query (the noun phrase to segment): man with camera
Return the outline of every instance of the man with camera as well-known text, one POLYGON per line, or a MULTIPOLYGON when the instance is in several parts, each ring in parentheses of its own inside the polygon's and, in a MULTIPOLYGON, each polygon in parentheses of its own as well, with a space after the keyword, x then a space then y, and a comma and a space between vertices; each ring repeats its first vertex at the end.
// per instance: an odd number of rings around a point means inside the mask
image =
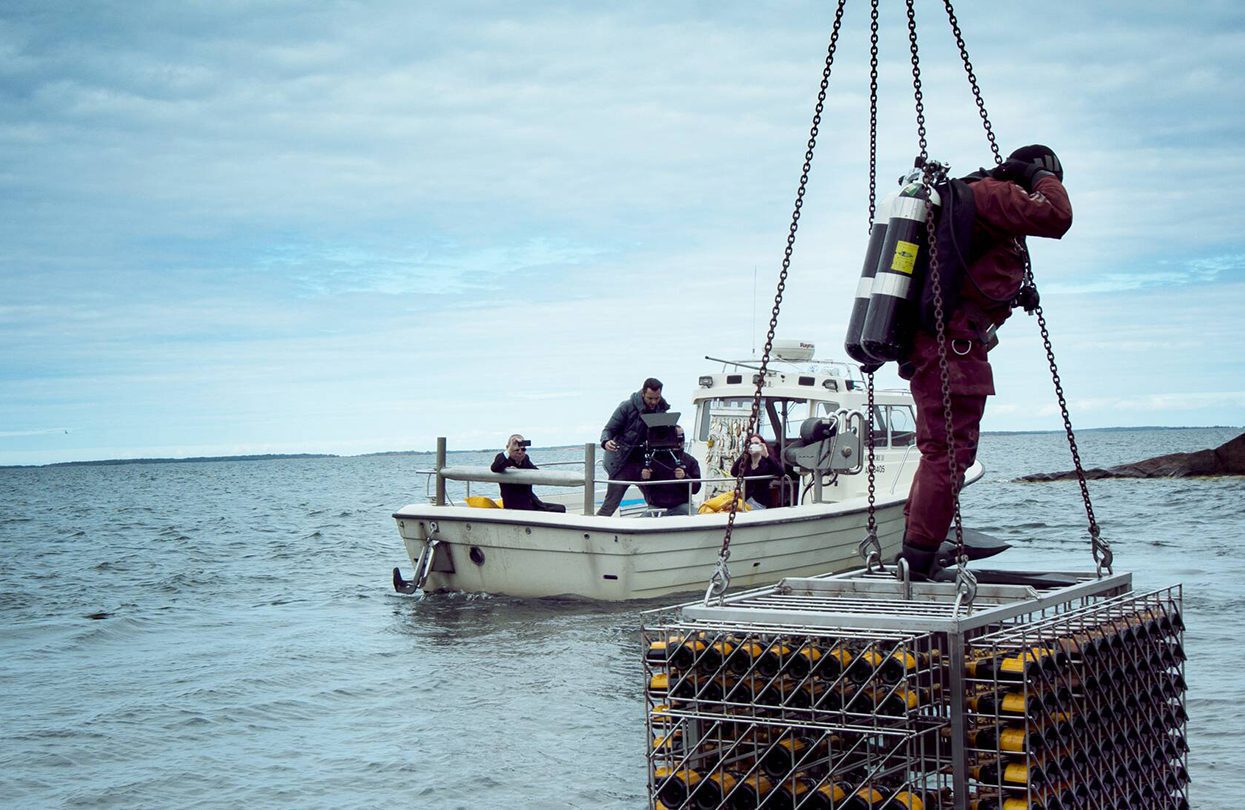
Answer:
POLYGON ((596 515, 609 516, 617 510, 629 485, 624 482, 641 480, 648 429, 642 417, 645 414, 661 413, 669 410, 669 405, 662 396, 662 383, 653 377, 644 381, 641 389, 619 404, 603 429, 600 442, 605 452, 603 463, 607 476, 613 480, 621 482, 608 484, 603 503, 596 515))
POLYGON ((641 471, 641 480, 648 482, 675 481, 693 481, 689 484, 665 484, 643 487, 646 501, 652 507, 665 510, 663 516, 690 515, 690 494, 701 491, 700 470, 697 460, 683 451, 685 439, 683 427, 676 425, 672 428, 649 429, 648 446, 645 455, 645 465, 641 471))
MULTIPOLYGON (((503 505, 505 509, 554 512, 565 513, 566 507, 561 504, 546 504, 534 494, 531 484, 515 484, 499 483, 503 505)), ((491 466, 493 473, 501 473, 508 468, 527 469, 534 470, 539 468, 527 456, 527 450, 532 441, 524 439, 519 433, 509 437, 505 452, 498 453, 491 466)))

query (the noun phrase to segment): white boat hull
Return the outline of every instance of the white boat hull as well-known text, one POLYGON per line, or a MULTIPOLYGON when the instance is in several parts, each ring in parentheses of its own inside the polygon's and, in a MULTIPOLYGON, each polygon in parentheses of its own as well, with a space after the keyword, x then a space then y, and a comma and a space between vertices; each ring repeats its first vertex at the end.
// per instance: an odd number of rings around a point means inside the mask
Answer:
MULTIPOLYGON (((424 590, 482 592, 524 597, 575 596, 608 601, 634 600, 704 590, 715 570, 727 520, 726 514, 646 519, 521 512, 450 506, 408 505, 394 515, 412 563, 417 564, 431 535, 439 542, 424 590)), ((866 535, 867 513, 864 499, 740 513, 733 528, 729 565, 733 588, 764 586, 786 576, 806 576, 859 568, 863 564, 856 547, 866 535)), ((890 559, 899 549, 903 527, 902 497, 877 503, 876 518, 884 559, 890 559)))

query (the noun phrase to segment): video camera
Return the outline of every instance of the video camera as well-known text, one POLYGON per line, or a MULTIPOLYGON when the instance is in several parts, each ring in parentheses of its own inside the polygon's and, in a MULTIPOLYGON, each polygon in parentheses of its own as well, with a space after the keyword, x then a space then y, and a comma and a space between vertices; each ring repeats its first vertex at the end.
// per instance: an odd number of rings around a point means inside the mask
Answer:
POLYGON ((682 467, 681 453, 675 453, 682 450, 682 441, 677 434, 677 424, 681 413, 668 411, 657 413, 645 413, 639 414, 647 429, 644 445, 645 467, 650 467, 655 454, 663 451, 669 453, 673 462, 677 466, 682 467))
POLYGON ((532 446, 532 441, 529 439, 525 439, 516 443, 518 446, 526 448, 532 446))

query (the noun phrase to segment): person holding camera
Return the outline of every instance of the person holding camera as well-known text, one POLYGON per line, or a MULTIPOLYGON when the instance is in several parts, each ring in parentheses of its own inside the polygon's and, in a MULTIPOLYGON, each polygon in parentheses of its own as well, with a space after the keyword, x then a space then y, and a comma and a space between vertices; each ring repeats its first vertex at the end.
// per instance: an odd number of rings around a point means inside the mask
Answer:
POLYGON ((641 480, 641 473, 644 468, 645 445, 648 431, 641 415, 669 411, 669 404, 662 396, 662 383, 653 377, 644 381, 641 389, 619 404, 608 421, 601 434, 600 443, 605 452, 603 465, 609 479, 622 482, 608 484, 602 505, 596 514, 602 516, 613 515, 621 503, 629 484, 624 482, 641 480))
POLYGON ((766 509, 771 501, 770 495, 773 482, 785 475, 781 465, 771 457, 769 446, 759 434, 752 434, 748 438, 743 452, 731 467, 731 475, 737 477, 741 474, 751 480, 744 480, 744 498, 752 509, 766 509), (761 476, 770 476, 770 478, 758 478, 761 476))
MULTIPOLYGON (((503 508, 517 510, 554 512, 563 513, 567 511, 565 505, 545 503, 536 496, 530 484, 515 484, 499 483, 503 508)), ((495 473, 501 473, 510 468, 535 470, 539 468, 528 458, 527 449, 532 444, 518 433, 509 437, 505 452, 497 454, 490 468, 495 473)))
POLYGON ((640 477, 642 481, 693 481, 689 484, 664 484, 656 486, 642 487, 646 501, 652 507, 665 510, 663 516, 690 515, 690 495, 701 490, 699 463, 693 456, 683 453, 685 435, 682 426, 674 425, 673 441, 670 445, 650 451, 646 456, 645 465, 641 470, 640 477))
POLYGON ((987 397, 995 393, 992 370, 987 357, 996 330, 1018 305, 1031 312, 1037 307, 1036 291, 1026 285, 1028 255, 1025 236, 1061 238, 1072 225, 1072 210, 1064 184, 1062 163, 1049 147, 1036 144, 1016 149, 1002 165, 963 178, 971 190, 974 209, 971 239, 957 307, 946 314, 946 371, 940 370, 938 338, 930 329, 917 329, 909 356, 900 368, 900 375, 909 381, 917 409, 916 441, 921 456, 905 507, 906 525, 900 557, 906 560, 914 579, 926 579, 935 575, 937 550, 947 534, 954 516, 954 489, 961 485, 964 473, 975 460, 980 428, 987 397), (942 394, 943 374, 948 380, 951 404, 951 433, 955 443, 958 480, 952 482, 942 394))

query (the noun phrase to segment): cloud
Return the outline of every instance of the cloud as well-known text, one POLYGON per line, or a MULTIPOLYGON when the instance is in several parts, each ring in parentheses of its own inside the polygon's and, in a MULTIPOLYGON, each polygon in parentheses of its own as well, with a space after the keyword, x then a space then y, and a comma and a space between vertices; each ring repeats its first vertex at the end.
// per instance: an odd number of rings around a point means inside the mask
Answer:
MULTIPOLYGON (((17 432, 70 423, 78 453, 224 448, 409 447, 445 433, 492 446, 505 430, 521 429, 563 444, 593 437, 615 403, 654 373, 680 398, 711 355, 746 356, 767 324, 834 9, 803 0, 774 7, 732 3, 713 8, 648 1, 603 7, 571 2, 416 4, 379 0, 356 4, 226 2, 145 6, 106 0, 73 7, 16 0, 0 11, 0 335, 0 423, 17 432)), ((1244 108, 1245 14, 1239 4, 1215 1, 1177 10, 1161 1, 1051 6, 1035 27, 1024 4, 970 4, 957 12, 1002 151, 1038 139, 1057 147, 1066 166, 1077 221, 1063 241, 1032 240, 1035 267, 1070 394, 1087 402, 1145 401, 1162 372, 1192 391, 1235 391, 1245 364, 1235 332, 1245 295, 1236 240, 1245 216, 1229 197, 1245 176, 1238 140, 1244 108)), ((864 249, 868 191, 868 13, 855 6, 845 16, 788 279, 778 336, 815 340, 826 355, 838 347, 864 249)), ((967 171, 992 158, 940 7, 918 10, 929 151, 967 171)), ((884 193, 917 152, 904 10, 883 7, 877 188, 884 193)), ((1004 331, 991 414, 1047 422, 1031 405, 1050 396, 1040 343, 1020 315, 1004 331)), ((1236 406, 1231 397, 1149 415, 1220 420, 1236 406)), ((12 442, 68 454, 43 434, 10 437, 12 442)))

